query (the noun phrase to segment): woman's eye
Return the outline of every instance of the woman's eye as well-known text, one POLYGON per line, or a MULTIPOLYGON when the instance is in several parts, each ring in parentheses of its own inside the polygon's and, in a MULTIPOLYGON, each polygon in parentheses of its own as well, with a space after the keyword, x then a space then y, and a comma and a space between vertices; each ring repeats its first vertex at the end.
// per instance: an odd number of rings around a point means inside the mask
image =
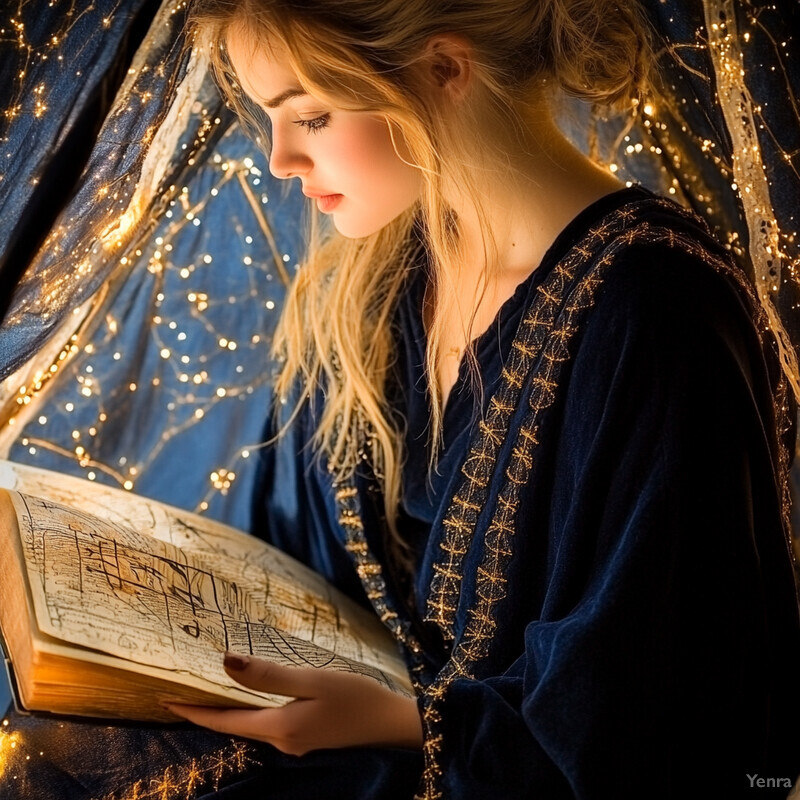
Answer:
POLYGON ((318 117, 311 119, 303 119, 295 121, 296 124, 306 129, 310 133, 315 133, 327 127, 329 123, 330 115, 326 113, 318 117))

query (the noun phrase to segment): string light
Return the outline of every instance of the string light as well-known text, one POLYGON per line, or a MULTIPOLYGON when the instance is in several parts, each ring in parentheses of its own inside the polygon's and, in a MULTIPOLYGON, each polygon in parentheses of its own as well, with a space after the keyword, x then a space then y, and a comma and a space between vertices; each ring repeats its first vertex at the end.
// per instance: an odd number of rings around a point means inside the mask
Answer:
POLYGON ((21 736, 17 731, 8 732, 9 720, 5 719, 2 723, 3 727, 0 731, 0 780, 9 780, 10 766, 14 752, 20 744, 21 736))

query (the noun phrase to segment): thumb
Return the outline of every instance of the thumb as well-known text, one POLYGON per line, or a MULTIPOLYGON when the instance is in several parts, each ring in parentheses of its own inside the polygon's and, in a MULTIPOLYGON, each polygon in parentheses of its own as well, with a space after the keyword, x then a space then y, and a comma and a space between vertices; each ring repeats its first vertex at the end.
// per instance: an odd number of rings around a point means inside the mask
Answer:
POLYGON ((263 659, 234 653, 227 651, 224 656, 223 664, 227 674, 237 682, 254 690, 297 698, 307 698, 313 695, 312 686, 316 671, 295 667, 288 667, 263 659))

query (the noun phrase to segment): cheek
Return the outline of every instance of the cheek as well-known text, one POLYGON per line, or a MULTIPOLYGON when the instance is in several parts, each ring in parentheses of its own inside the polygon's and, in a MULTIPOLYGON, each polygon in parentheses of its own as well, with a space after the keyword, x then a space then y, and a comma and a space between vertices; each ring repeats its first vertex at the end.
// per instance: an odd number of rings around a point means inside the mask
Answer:
POLYGON ((366 179, 397 178, 407 171, 413 170, 399 158, 390 135, 388 126, 385 121, 371 118, 364 118, 358 122, 347 141, 342 143, 342 155, 354 166, 358 166, 360 172, 366 179))

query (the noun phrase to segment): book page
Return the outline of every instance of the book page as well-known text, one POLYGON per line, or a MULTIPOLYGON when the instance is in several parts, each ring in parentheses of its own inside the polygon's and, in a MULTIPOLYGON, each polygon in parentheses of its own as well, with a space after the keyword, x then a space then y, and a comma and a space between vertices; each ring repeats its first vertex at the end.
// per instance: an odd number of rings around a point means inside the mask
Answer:
POLYGON ((252 602, 271 607, 276 628, 308 640, 310 630, 316 644, 354 661, 364 662, 407 682, 407 672, 391 637, 373 614, 339 592, 319 575, 276 548, 250 535, 212 519, 122 490, 69 475, 0 459, 0 487, 45 498, 125 529, 175 545, 216 576, 224 578, 246 592, 252 602), (302 611, 309 608, 335 608, 336 614, 317 613, 316 618, 302 611), (304 588, 299 598, 296 587, 304 588))
POLYGON ((261 568, 259 581, 253 573, 259 568, 248 562, 239 563, 239 574, 220 574, 202 560, 167 543, 77 509, 65 507, 46 499, 12 493, 33 601, 40 630, 52 637, 138 663, 186 673, 222 686, 235 685, 223 671, 221 653, 226 649, 255 655, 286 665, 321 667, 363 673, 396 690, 406 680, 401 662, 388 651, 365 646, 335 606, 279 574, 272 575, 261 568))
POLYGON ((19 491, 24 494, 44 497, 66 506, 83 509, 87 513, 168 542, 182 549, 200 553, 206 553, 255 564, 284 575, 291 580, 301 579, 306 585, 324 591, 325 580, 281 552, 252 536, 229 526, 195 513, 137 495, 131 492, 52 471, 0 459, 0 488, 19 491))

